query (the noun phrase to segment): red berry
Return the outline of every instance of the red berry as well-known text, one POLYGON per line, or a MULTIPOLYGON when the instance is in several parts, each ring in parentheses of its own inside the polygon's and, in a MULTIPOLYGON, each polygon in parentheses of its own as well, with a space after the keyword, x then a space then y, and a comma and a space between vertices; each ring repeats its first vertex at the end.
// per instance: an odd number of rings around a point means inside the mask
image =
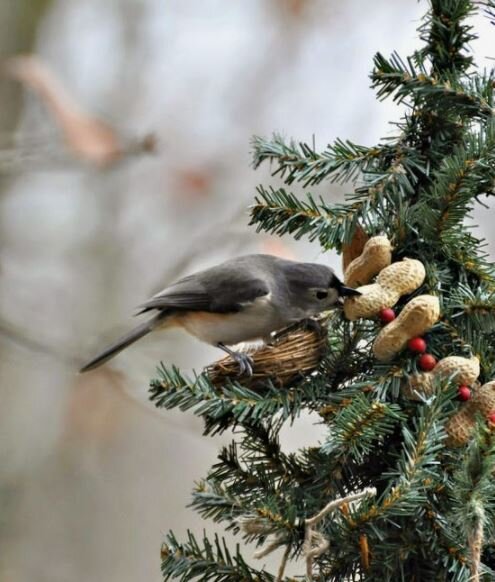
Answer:
POLYGON ((424 371, 430 371, 434 369, 437 363, 436 359, 433 355, 429 354, 424 354, 422 355, 421 355, 418 361, 419 367, 424 371))
POLYGON ((393 309, 389 308, 385 308, 380 311, 379 316, 382 322, 385 323, 389 323, 393 321, 396 317, 396 315, 393 309))
POLYGON ((427 347, 426 341, 422 338, 420 337, 416 337, 409 340, 408 345, 409 349, 413 352, 418 353, 423 353, 426 351, 427 347))
POLYGON ((469 387, 464 385, 463 385, 459 387, 458 392, 458 396, 461 401, 466 401, 471 399, 471 391, 469 387))
POLYGON ((493 411, 489 414, 488 418, 488 422, 493 425, 495 425, 495 411, 493 411))

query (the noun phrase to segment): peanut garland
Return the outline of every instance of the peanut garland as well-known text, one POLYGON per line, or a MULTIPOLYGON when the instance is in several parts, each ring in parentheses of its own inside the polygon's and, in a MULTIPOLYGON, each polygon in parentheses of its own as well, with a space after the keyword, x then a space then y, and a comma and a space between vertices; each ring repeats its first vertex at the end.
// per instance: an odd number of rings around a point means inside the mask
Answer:
POLYGON ((344 314, 351 321, 361 318, 369 319, 379 316, 385 324, 373 343, 373 354, 379 361, 390 361, 409 344, 411 351, 422 353, 417 363, 425 370, 432 370, 413 374, 408 380, 405 390, 405 396, 413 401, 432 395, 437 381, 453 379, 461 386, 459 398, 468 401, 450 418, 445 427, 448 437, 446 444, 451 447, 462 446, 470 440, 476 424, 476 418, 479 413, 495 425, 495 381, 488 382, 476 390, 470 401, 471 391, 469 387, 475 385, 480 373, 480 363, 478 357, 447 356, 437 363, 432 355, 423 353, 427 347, 422 337, 440 318, 440 307, 438 298, 432 295, 420 295, 408 302, 396 319, 392 308, 402 296, 413 292, 423 284, 425 277, 425 267, 419 260, 407 258, 392 264, 390 241, 384 236, 376 236, 367 241, 360 255, 350 262, 345 272, 345 283, 361 292, 360 296, 347 298, 344 303, 344 314), (432 363, 428 367, 420 358, 430 358, 432 363), (376 276, 375 282, 370 282, 376 276))
POLYGON ((412 375, 405 390, 406 396, 413 400, 420 400, 420 396, 430 396, 433 392, 436 381, 443 379, 453 379, 460 385, 472 386, 475 383, 480 373, 480 363, 478 358, 474 356, 470 358, 455 356, 450 356, 440 360, 431 372, 424 372, 412 375))
MULTIPOLYGON (((350 286, 362 285, 356 289, 362 292, 360 296, 347 298, 344 303, 344 313, 349 320, 353 321, 360 318, 375 318, 382 310, 393 307, 402 296, 411 293, 421 286, 425 278, 425 270, 423 264, 415 259, 406 258, 399 262, 391 264, 391 244, 386 236, 376 236, 367 241, 360 256, 353 260, 345 271, 345 283, 350 286), (377 274, 376 283, 367 284, 377 274)), ((384 327, 374 342, 373 351, 376 358, 382 361, 388 361, 405 348, 409 340, 424 333, 438 320, 440 313, 438 297, 423 295, 412 299, 405 307, 399 317, 384 327)))
POLYGON ((445 427, 446 432, 448 436, 446 444, 451 447, 459 447, 465 445, 470 439, 476 425, 476 417, 479 413, 484 418, 488 418, 495 409, 495 380, 485 384, 475 392, 471 400, 461 407, 461 409, 450 418, 445 427))

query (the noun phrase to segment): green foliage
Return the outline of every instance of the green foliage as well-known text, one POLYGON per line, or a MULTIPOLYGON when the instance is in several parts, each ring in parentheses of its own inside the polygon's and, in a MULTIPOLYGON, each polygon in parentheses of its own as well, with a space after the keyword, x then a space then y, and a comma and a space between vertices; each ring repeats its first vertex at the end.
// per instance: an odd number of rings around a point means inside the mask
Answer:
POLYGON ((294 195, 281 188, 277 190, 271 188, 267 190, 259 186, 255 205, 252 209, 252 224, 262 225, 257 229, 280 235, 291 234, 297 239, 307 235, 311 241, 318 239, 324 248, 333 248, 340 245, 342 240, 349 239, 357 224, 359 214, 366 212, 367 197, 349 206, 345 205, 330 208, 321 200, 317 204, 311 195, 307 194, 307 201, 301 201, 294 195))
POLYGON ((445 113, 452 113, 458 116, 462 116, 466 119, 492 117, 493 88, 489 82, 481 83, 479 79, 473 81, 468 78, 461 81, 455 73, 449 74, 444 73, 441 78, 433 74, 427 74, 423 64, 415 65, 412 58, 408 59, 407 66, 396 53, 388 60, 379 53, 375 57, 375 68, 371 77, 373 82, 372 86, 377 89, 377 96, 382 99, 392 96, 395 102, 421 105, 425 100, 430 102, 434 99, 435 108, 445 113))
POLYGON ((495 439, 493 434, 486 426, 484 419, 480 419, 480 423, 473 439, 465 451, 463 451, 462 461, 453 473, 449 488, 449 492, 452 499, 452 522, 460 534, 460 539, 465 541, 466 547, 476 524, 479 519, 483 522, 488 540, 493 537, 495 530, 495 499, 493 495, 493 468, 495 464, 495 439))
POLYGON ((167 540, 162 547, 162 572, 164 576, 164 580, 177 579, 183 582, 194 580, 196 582, 273 582, 274 577, 262 571, 258 571, 248 566, 242 557, 237 546, 234 556, 230 553, 224 540, 215 535, 213 545, 205 535, 201 546, 190 531, 188 533, 188 541, 184 544, 180 544, 172 533, 167 536, 167 540))
POLYGON ((372 399, 362 394, 358 394, 347 406, 341 409, 334 419, 331 433, 327 441, 322 447, 322 451, 327 454, 345 458, 348 456, 357 461, 361 461, 370 454, 376 441, 382 439, 393 432, 399 421, 404 421, 405 417, 401 413, 400 407, 395 404, 389 404, 372 399))
POLYGON ((272 385, 268 385, 265 392, 261 394, 243 386, 237 382, 231 381, 225 386, 218 388, 211 383, 206 375, 200 375, 191 381, 184 376, 175 368, 168 370, 162 365, 158 371, 161 378, 151 383, 150 398, 158 407, 169 408, 178 408, 184 411, 192 408, 196 414, 205 420, 205 434, 215 434, 239 423, 258 422, 265 418, 272 418, 275 414, 280 413, 284 419, 295 418, 302 405, 302 399, 311 399, 315 397, 313 388, 309 386, 307 391, 296 390, 283 392, 272 385))
MULTIPOLYGON (((379 320, 348 322, 338 310, 328 320, 328 351, 315 371, 282 389, 267 381, 251 389, 235 379, 217 387, 203 374, 189 379, 178 370, 161 367, 158 378, 152 382, 151 397, 158 407, 190 409, 203 419, 206 435, 234 429, 236 438, 219 452, 218 461, 193 491, 192 507, 204 517, 220 524, 246 542, 268 549, 283 547, 290 560, 305 560, 305 520, 318 514, 331 501, 373 486, 377 496, 332 512, 319 522, 318 534, 330 544, 312 563, 314 581, 429 581, 468 582, 478 561, 472 540, 481 539, 479 572, 483 580, 495 580, 494 506, 495 434, 482 417, 469 446, 456 449, 446 446, 444 424, 459 406, 456 381, 445 378, 424 401, 410 401, 403 387, 418 370, 417 359, 406 349, 390 362, 377 362, 370 347, 381 327, 379 320), (280 443, 280 430, 304 411, 316 414, 329 433, 323 443, 287 454, 280 443)), ((371 148, 339 139, 319 153, 315 146, 279 137, 253 139, 254 167, 269 161, 273 175, 281 179, 280 187, 259 186, 250 221, 260 231, 317 241, 323 249, 340 249, 351 240, 358 226, 369 235, 386 234, 394 245, 393 259, 417 258, 426 266, 426 281, 414 294, 401 298, 394 309, 399 313, 415 294, 434 293, 441 302, 442 319, 427 333, 428 351, 440 359, 451 355, 478 356, 481 366, 480 383, 495 379, 495 269, 466 219, 483 198, 495 194, 495 167, 494 72, 475 72, 469 45, 476 37, 469 17, 479 9, 495 20, 494 1, 430 0, 428 11, 418 30, 424 46, 407 59, 376 54, 370 79, 379 99, 389 98, 406 105, 406 113, 396 125, 398 135, 371 148), (350 191, 343 203, 334 205, 306 191, 303 199, 285 189, 298 182, 306 189, 325 181, 346 184, 350 191)), ((205 535, 202 546, 189 534, 188 542, 180 544, 171 533, 162 553, 165 580, 275 580, 274 576, 250 568, 238 550, 231 555, 217 537, 212 544, 205 535)), ((285 580, 282 566, 276 580, 285 580)))
POLYGON ((423 24, 419 29, 421 39, 426 43, 421 52, 422 56, 429 59, 435 72, 440 75, 446 72, 456 73, 468 70, 473 61, 468 49, 469 43, 477 38, 473 31, 473 27, 466 20, 476 12, 475 4, 469 0, 431 0, 431 9, 425 16, 423 24))
POLYGON ((349 141, 338 140, 321 153, 316 152, 314 146, 304 143, 286 142, 279 134, 274 134, 273 138, 268 141, 260 137, 255 137, 252 142, 254 157, 253 164, 256 169, 265 161, 272 162, 277 166, 271 175, 281 177, 287 186, 295 182, 302 182, 305 187, 318 184, 324 180, 328 179, 332 182, 343 183, 354 181, 363 174, 373 174, 380 173, 380 168, 384 158, 395 156, 399 143, 384 144, 374 148, 370 148, 355 144, 349 141))

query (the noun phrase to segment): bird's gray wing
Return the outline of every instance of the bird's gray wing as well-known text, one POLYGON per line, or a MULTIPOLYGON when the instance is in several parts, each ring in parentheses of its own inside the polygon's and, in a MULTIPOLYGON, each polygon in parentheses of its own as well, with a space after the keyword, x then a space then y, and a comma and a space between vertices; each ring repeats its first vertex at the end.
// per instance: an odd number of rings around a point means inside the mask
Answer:
POLYGON ((214 313, 221 313, 238 312, 244 306, 269 293, 268 283, 258 278, 250 276, 249 273, 239 273, 225 272, 220 269, 212 269, 205 272, 185 278, 150 299, 141 306, 143 312, 155 309, 159 310, 184 311, 206 311, 214 313))

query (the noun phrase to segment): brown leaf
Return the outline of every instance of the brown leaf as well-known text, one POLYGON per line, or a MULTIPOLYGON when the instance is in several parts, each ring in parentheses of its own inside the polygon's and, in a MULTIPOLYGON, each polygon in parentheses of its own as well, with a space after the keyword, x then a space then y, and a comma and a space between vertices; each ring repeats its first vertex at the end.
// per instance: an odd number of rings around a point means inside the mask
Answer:
POLYGON ((343 269, 344 273, 349 264, 356 258, 361 255, 365 245, 369 238, 365 231, 358 224, 350 244, 344 244, 342 248, 343 269))
POLYGON ((63 84, 49 68, 35 55, 11 57, 4 65, 4 71, 10 76, 32 90, 46 106, 61 129, 68 147, 76 157, 101 167, 109 166, 123 155, 123 147, 119 138, 116 133, 109 125, 88 113, 67 90, 63 84))

